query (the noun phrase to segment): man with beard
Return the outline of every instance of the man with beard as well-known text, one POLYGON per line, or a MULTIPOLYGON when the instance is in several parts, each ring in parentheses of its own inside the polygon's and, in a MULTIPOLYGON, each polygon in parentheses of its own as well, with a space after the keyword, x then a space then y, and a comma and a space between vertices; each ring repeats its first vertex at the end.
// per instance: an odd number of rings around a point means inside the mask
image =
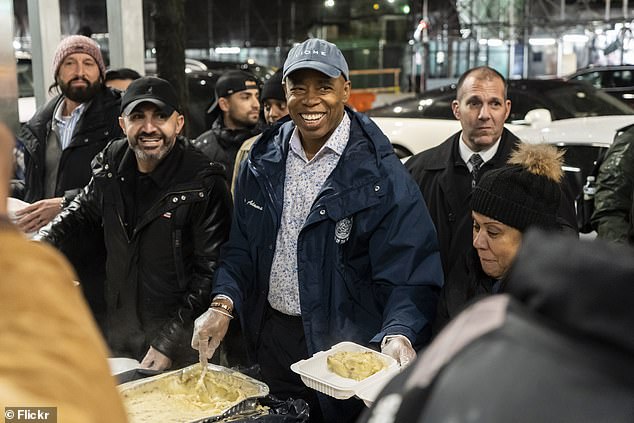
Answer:
POLYGON ((200 149, 212 160, 225 165, 227 181, 231 183, 235 160, 238 151, 244 141, 261 132, 259 124, 260 113, 259 92, 259 85, 256 77, 246 71, 228 71, 218 79, 215 90, 216 101, 209 110, 212 125, 211 129, 203 133, 194 141, 194 145, 200 149))
MULTIPOLYGON (((120 94, 103 85, 105 66, 98 44, 87 36, 73 35, 62 40, 56 50, 52 66, 55 81, 50 90, 58 89, 61 93, 36 112, 32 119, 24 125, 19 134, 16 152, 17 175, 22 179, 12 181, 12 195, 31 204, 17 213, 17 226, 26 233, 36 231, 51 221, 91 178, 90 164, 94 156, 105 147, 108 141, 121 135, 117 120, 120 104, 120 94)), ((80 247, 75 240, 68 239, 61 248, 77 270, 84 292, 99 323, 104 310, 102 285, 104 276, 105 253, 99 229, 86 228, 82 237, 93 241, 80 247)))
POLYGON ((39 232, 38 237, 56 245, 85 226, 102 225, 107 250, 106 279, 106 338, 113 355, 139 359, 142 367, 157 370, 183 366, 197 361, 197 355, 189 345, 194 319, 207 308, 220 245, 228 238, 231 216, 231 202, 222 167, 212 162, 186 139, 179 136, 184 124, 184 117, 179 111, 178 98, 172 86, 165 80, 154 77, 145 77, 132 82, 123 96, 119 123, 127 137, 111 142, 94 160, 92 181, 51 224, 39 232))

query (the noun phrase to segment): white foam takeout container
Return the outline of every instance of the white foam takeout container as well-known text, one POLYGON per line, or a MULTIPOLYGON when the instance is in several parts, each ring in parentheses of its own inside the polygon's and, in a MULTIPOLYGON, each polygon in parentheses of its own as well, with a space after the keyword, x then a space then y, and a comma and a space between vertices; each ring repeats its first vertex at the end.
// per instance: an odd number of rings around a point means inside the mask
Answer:
POLYGON ((373 402, 383 387, 388 382, 400 371, 400 367, 394 358, 358 344, 351 342, 340 342, 328 350, 315 353, 311 358, 299 361, 291 365, 291 370, 299 375, 306 386, 338 399, 347 399, 355 395, 365 401, 373 402), (387 364, 386 368, 360 381, 342 377, 329 370, 327 364, 327 357, 340 351, 361 352, 369 351, 375 354, 387 364))

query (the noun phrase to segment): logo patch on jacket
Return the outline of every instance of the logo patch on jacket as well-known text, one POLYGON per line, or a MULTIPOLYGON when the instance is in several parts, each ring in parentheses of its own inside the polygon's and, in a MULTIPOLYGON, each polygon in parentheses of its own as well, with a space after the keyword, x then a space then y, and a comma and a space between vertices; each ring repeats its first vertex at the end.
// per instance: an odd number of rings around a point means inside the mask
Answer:
POLYGON ((347 242, 349 238, 352 228, 353 221, 352 217, 347 217, 340 220, 336 223, 335 230, 335 242, 338 244, 343 244, 347 242))
POLYGON ((163 213, 162 217, 167 218, 165 219, 170 219, 172 217, 172 213, 170 212, 166 212, 164 213, 163 213))

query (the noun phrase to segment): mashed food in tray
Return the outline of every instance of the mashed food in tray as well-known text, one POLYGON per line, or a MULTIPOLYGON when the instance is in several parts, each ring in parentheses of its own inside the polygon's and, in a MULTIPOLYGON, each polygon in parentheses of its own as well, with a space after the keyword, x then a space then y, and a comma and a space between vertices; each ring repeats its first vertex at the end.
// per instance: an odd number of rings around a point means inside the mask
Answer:
POLYGON ((386 363, 375 353, 367 351, 341 351, 327 357, 327 364, 329 370, 340 376, 360 381, 374 374, 387 367, 386 363))
POLYGON ((130 423, 152 422, 171 423, 179 423, 188 422, 219 415, 246 399, 258 394, 258 387, 229 374, 209 369, 204 376, 204 386, 197 385, 201 372, 199 367, 196 370, 171 377, 166 377, 128 390, 124 389, 121 393, 130 423))

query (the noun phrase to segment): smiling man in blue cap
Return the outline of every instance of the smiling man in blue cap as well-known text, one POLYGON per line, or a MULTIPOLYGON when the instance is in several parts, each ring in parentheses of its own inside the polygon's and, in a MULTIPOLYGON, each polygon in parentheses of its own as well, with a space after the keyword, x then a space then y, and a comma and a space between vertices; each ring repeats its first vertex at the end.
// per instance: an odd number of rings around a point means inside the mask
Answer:
POLYGON ((291 364, 343 341, 350 341, 374 348, 392 356, 404 367, 416 356, 415 350, 427 343, 442 276, 436 234, 419 190, 395 155, 388 139, 368 118, 345 107, 351 88, 347 62, 337 46, 321 39, 309 39, 291 49, 282 71, 290 120, 279 121, 255 142, 246 165, 241 168, 235 188, 235 212, 229 241, 216 277, 210 310, 196 320, 192 345, 210 356, 223 338, 232 314, 239 316, 244 329, 249 357, 261 367, 263 380, 269 385, 272 394, 282 398, 303 398, 309 402, 311 421, 354 421, 364 404, 358 400, 335 400, 306 387, 290 368, 291 364))

